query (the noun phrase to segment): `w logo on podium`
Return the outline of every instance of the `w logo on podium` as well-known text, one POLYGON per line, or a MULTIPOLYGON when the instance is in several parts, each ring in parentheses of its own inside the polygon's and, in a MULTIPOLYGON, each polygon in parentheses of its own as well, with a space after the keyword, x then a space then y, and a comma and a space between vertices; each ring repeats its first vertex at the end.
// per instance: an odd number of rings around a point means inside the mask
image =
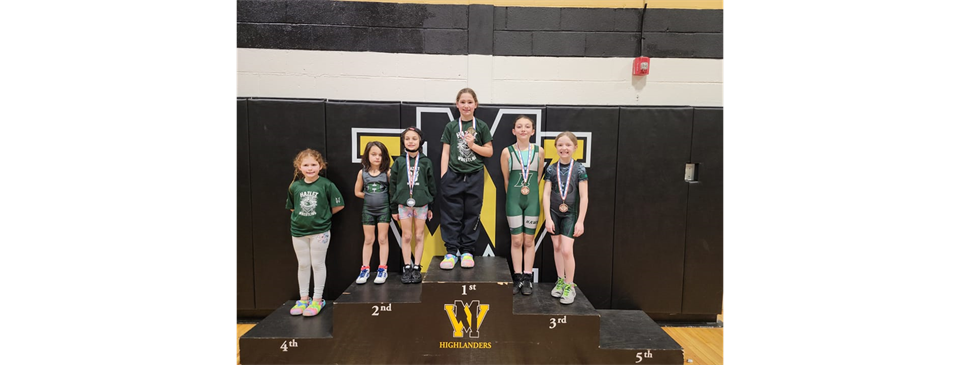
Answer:
POLYGON ((481 304, 479 300, 472 300, 469 304, 465 303, 461 300, 456 300, 454 304, 444 304, 444 308, 453 330, 453 338, 463 338, 465 328, 470 338, 480 338, 479 330, 489 309, 490 304, 481 304), (465 317, 467 325, 465 327, 463 322, 458 317, 458 308, 463 307, 462 315, 465 317))

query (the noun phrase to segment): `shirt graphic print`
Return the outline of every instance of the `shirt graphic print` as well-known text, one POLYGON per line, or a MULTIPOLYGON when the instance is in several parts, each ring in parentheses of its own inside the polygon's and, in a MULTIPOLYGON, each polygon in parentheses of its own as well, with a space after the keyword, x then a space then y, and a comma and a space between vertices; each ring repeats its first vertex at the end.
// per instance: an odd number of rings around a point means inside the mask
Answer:
POLYGON ((300 203, 301 211, 298 213, 303 216, 312 216, 316 215, 317 199, 318 192, 312 191, 305 191, 300 193, 300 203))

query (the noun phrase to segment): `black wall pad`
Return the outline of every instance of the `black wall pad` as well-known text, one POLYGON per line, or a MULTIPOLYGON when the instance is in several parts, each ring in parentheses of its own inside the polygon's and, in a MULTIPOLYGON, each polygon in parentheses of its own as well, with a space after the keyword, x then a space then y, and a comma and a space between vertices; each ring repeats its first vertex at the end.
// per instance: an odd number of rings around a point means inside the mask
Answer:
POLYGON ((698 33, 723 33, 723 9, 673 9, 647 8, 647 13, 644 18, 644 32, 657 32, 698 33))
POLYGON ((458 5, 437 5, 332 1, 326 0, 250 1, 242 0, 237 3, 237 22, 305 24, 333 25, 368 26, 403 28, 426 28, 467 29, 467 6, 458 5))
MULTIPOLYGON (((256 308, 261 310, 275 308, 290 299, 299 298, 297 279, 297 261, 292 246, 290 230, 290 211, 285 208, 287 192, 294 173, 293 160, 298 152, 306 148, 316 149, 326 158, 325 137, 325 101, 317 100, 250 99, 248 103, 250 151, 252 226, 256 308)), ((333 240, 337 239, 337 232, 333 231, 333 240)))
POLYGON ((668 33, 644 32, 643 53, 644 56, 665 58, 698 58, 719 59, 723 58, 723 33, 668 33))
MULTIPOLYGON (((362 261, 363 232, 361 223, 362 200, 354 196, 354 188, 361 165, 358 161, 364 147, 361 143, 363 136, 400 136, 396 129, 400 129, 400 104, 395 102, 356 102, 328 101, 326 108, 326 141, 330 168, 327 176, 339 189, 345 200, 345 208, 334 216, 332 231, 333 235, 327 257, 327 300, 334 300, 357 278, 362 261), (360 131, 353 133, 353 128, 372 129, 387 129, 389 133, 381 133, 360 131)), ((402 267, 402 253, 392 230, 388 234, 391 243, 388 261, 389 271, 399 273, 402 267)), ((371 262, 371 266, 374 272, 379 264, 379 244, 375 241, 371 262)), ((388 145, 387 150, 394 156, 398 155, 399 146, 388 145)))
POLYGON ((614 239, 612 292, 614 309, 641 309, 648 313, 679 313, 681 310, 687 189, 688 184, 684 180, 684 168, 689 159, 693 109, 688 107, 636 108, 624 107, 620 109, 620 121, 618 150, 624 158, 617 159, 617 198, 614 239))
MULTIPOLYGON (((596 308, 611 309, 611 286, 614 228, 614 206, 619 205, 616 187, 618 155, 616 148, 617 143, 619 107, 585 107, 547 106, 546 129, 554 134, 564 131, 572 131, 581 141, 577 150, 583 150, 591 165, 587 167, 589 194, 589 205, 584 224, 585 233, 575 240, 574 248, 576 263, 575 281, 596 308)), ((548 234, 542 243, 543 259, 540 278, 541 282, 552 283, 557 280, 552 242, 548 234)), ((544 143, 549 151, 554 148, 554 137, 549 137, 544 143)), ((557 161, 547 161, 551 164, 557 161)))
POLYGON ((682 314, 719 314, 722 310, 723 284, 723 108, 694 108, 694 117, 691 162, 699 164, 698 182, 689 184, 683 290, 683 299, 682 314))
POLYGON ((255 308, 254 291, 253 247, 251 233, 252 216, 251 207, 251 189, 250 150, 247 111, 247 99, 237 99, 237 106, 237 306, 238 310, 255 308))

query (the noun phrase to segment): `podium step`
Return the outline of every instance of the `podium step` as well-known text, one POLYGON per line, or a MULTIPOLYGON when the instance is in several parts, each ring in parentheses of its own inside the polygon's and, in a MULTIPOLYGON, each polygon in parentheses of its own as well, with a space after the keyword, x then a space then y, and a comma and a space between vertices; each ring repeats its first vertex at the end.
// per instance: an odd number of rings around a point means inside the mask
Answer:
POLYGON ((424 279, 424 283, 434 283, 463 282, 478 283, 482 282, 491 283, 503 283, 512 284, 512 279, 506 259, 502 257, 486 257, 474 256, 475 267, 471 268, 462 268, 460 260, 456 263, 454 268, 450 270, 441 269, 439 265, 443 258, 442 256, 436 256, 431 261, 428 267, 428 271, 424 279))
POLYGON ((643 311, 635 310, 598 310, 600 317, 600 347, 603 361, 615 361, 633 360, 637 363, 646 364, 683 364, 683 348, 665 332, 648 316, 643 311))
POLYGON ((242 336, 239 340, 241 363, 247 364, 304 363, 318 363, 311 358, 315 351, 326 352, 334 348, 333 330, 334 304, 328 301, 325 307, 318 315, 313 317, 293 316, 288 313, 295 303, 294 299, 286 302, 242 336))
POLYGON ((558 298, 551 297, 550 293, 555 284, 537 283, 533 284, 534 289, 533 294, 528 296, 520 294, 514 295, 513 302, 513 313, 520 315, 586 315, 599 316, 598 312, 579 288, 575 286, 576 294, 574 302, 568 305, 561 304, 558 298))
POLYGON ((373 277, 365 284, 359 285, 354 282, 343 292, 336 302, 338 304, 393 303, 419 303, 421 294, 422 284, 404 284, 400 281, 401 275, 397 273, 388 275, 386 282, 382 284, 377 284, 373 283, 373 277))

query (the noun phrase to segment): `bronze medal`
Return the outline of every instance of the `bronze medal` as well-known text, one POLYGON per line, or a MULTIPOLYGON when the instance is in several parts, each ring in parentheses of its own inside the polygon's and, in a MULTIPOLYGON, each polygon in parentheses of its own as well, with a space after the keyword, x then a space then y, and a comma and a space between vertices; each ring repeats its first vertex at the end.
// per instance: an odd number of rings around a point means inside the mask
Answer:
POLYGON ((559 205, 559 211, 563 213, 566 213, 568 210, 568 206, 564 203, 563 203, 559 205))
POLYGON ((523 195, 528 195, 530 191, 529 187, 525 186, 523 186, 522 188, 521 186, 520 193, 523 195))

